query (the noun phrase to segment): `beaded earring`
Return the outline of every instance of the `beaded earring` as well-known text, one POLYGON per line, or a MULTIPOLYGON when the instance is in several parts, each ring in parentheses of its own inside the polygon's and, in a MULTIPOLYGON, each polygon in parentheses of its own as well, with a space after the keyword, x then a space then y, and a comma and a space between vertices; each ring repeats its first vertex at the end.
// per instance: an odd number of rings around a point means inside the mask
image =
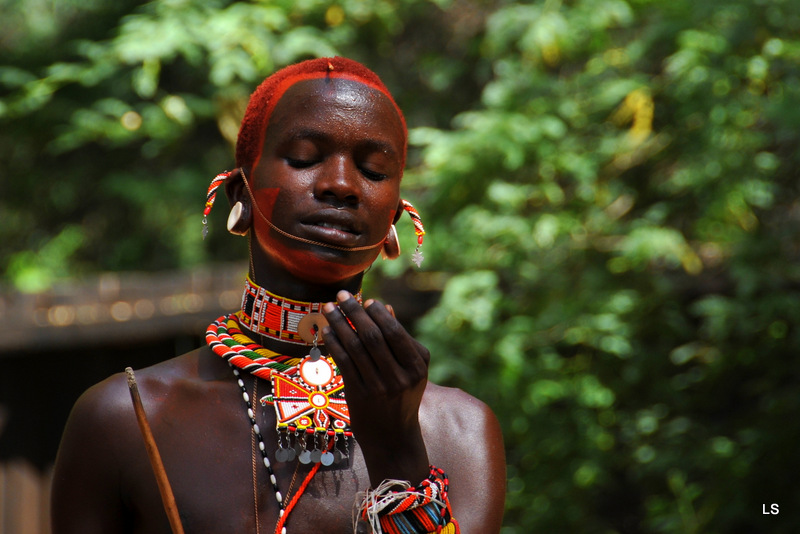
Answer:
POLYGON ((424 257, 421 251, 421 247, 423 242, 423 237, 426 233, 419 214, 412 204, 403 198, 401 202, 404 210, 408 213, 411 218, 415 228, 415 233, 417 237, 417 245, 412 257, 412 262, 416 264, 418 268, 421 267, 421 263, 424 261, 424 257))
POLYGON ((209 186, 202 220, 203 226, 202 235, 204 240, 208 233, 208 220, 207 218, 214 204, 218 188, 236 171, 226 171, 219 174, 214 178, 209 186))

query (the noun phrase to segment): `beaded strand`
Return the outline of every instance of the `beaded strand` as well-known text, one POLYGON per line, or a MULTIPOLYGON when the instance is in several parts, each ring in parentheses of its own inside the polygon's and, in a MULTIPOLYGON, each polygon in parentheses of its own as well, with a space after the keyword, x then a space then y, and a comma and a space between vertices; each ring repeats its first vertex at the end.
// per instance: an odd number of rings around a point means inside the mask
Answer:
POLYGON ((283 498, 278 486, 276 478, 266 451, 266 449, 260 428, 255 418, 255 414, 251 406, 250 398, 243 380, 242 380, 239 370, 229 363, 237 380, 237 383, 242 391, 242 395, 250 422, 258 443, 258 447, 262 455, 263 461, 269 475, 269 479, 273 489, 275 496, 280 508, 280 515, 283 515, 284 506, 283 502, 283 498))

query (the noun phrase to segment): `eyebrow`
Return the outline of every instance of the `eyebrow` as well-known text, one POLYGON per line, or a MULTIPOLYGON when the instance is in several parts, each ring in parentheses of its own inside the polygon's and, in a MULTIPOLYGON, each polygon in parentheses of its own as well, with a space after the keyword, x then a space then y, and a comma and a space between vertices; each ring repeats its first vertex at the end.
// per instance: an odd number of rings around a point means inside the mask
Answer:
MULTIPOLYGON (((285 141, 309 140, 315 140, 325 142, 331 142, 331 136, 324 132, 311 128, 302 128, 290 134, 285 141)), ((363 140, 358 143, 359 147, 363 147, 372 151, 385 153, 395 157, 398 153, 391 143, 379 139, 369 138, 363 140)))

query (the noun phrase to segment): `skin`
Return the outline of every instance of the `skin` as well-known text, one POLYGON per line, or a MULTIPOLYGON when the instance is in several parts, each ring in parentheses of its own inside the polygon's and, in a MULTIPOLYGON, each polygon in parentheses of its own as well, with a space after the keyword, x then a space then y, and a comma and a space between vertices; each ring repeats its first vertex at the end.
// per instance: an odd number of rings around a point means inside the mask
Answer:
MULTIPOLYGON (((463 534, 499 533, 504 502, 505 461, 499 423, 485 404, 459 390, 437 386, 426 380, 430 353, 396 322, 389 306, 368 299, 362 307, 352 296, 380 248, 351 252, 300 242, 273 231, 259 218, 262 206, 276 226, 293 235, 332 245, 365 246, 381 241, 398 212, 403 134, 397 114, 385 95, 356 82, 340 80, 310 80, 293 85, 278 102, 266 133, 262 158, 247 174, 249 189, 239 173, 225 187, 231 202, 242 201, 251 220, 252 277, 273 292, 306 301, 330 302, 323 308, 330 326, 323 330, 325 346, 344 376, 355 441, 350 464, 321 468, 291 514, 287 527, 288 532, 353 533, 352 513, 356 494, 389 479, 409 480, 416 485, 427 475, 429 462, 445 469, 450 479, 450 502, 463 534)), ((262 464, 253 460, 253 438, 239 388, 227 363, 204 346, 194 351, 136 372, 139 388, 187 533, 255 532, 254 465, 257 479, 260 532, 274 532, 279 510, 262 464)), ((166 533, 170 531, 135 418, 124 374, 117 374, 88 389, 76 403, 64 433, 53 476, 52 521, 54 534, 133 533, 166 533)), ((272 462, 280 489, 285 495, 297 468, 293 494, 311 466, 272 462)), ((269 406, 257 414, 270 459, 275 457, 274 410, 269 406)), ((261 338, 263 345, 286 354, 303 355, 308 349, 261 338)), ((258 397, 268 393, 268 383, 244 374, 247 390, 258 397)), ((360 521, 356 532, 368 533, 367 525, 360 521)))

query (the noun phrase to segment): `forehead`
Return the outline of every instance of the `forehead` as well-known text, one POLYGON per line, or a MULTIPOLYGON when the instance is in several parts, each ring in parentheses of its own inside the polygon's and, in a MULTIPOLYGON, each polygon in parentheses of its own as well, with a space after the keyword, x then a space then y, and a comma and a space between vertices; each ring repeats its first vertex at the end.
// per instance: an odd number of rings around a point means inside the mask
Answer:
POLYGON ((290 87, 283 95, 272 112, 264 139, 265 146, 301 130, 311 129, 347 137, 360 136, 368 136, 395 145, 399 154, 404 148, 405 136, 401 120, 392 102, 381 92, 357 81, 335 78, 323 78, 301 81, 290 87))

